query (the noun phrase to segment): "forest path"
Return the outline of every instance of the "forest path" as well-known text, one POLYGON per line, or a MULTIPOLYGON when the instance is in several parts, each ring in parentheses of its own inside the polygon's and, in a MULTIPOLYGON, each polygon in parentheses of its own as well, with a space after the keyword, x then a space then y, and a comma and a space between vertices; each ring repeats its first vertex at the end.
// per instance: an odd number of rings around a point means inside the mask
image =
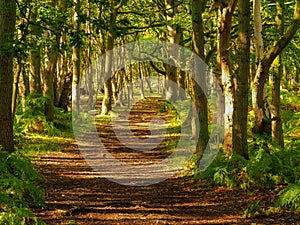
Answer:
MULTIPOLYGON (((296 224, 294 216, 280 216, 249 219, 242 219, 243 212, 253 201, 261 200, 261 206, 271 206, 276 196, 279 191, 253 191, 251 195, 244 190, 232 190, 222 187, 201 187, 198 180, 173 176, 165 181, 147 186, 126 186, 108 180, 92 169, 87 163, 76 144, 64 148, 61 153, 56 152, 44 154, 34 162, 39 171, 45 176, 46 180, 44 186, 46 193, 46 207, 42 209, 34 209, 35 214, 49 224, 76 224, 80 225, 107 224, 147 224, 151 225, 158 224, 273 224, 296 224)), ((143 164, 147 160, 153 161, 162 159, 167 156, 162 151, 144 152, 129 151, 119 148, 120 142, 110 134, 107 140, 110 144, 105 146, 111 146, 111 152, 117 158, 124 161, 143 164)), ((137 134, 145 134, 146 130, 142 126, 138 126, 142 119, 149 117, 157 108, 152 111, 145 105, 135 112, 142 114, 133 120, 137 134)), ((99 137, 112 133, 111 126, 104 125, 99 131, 99 137)))

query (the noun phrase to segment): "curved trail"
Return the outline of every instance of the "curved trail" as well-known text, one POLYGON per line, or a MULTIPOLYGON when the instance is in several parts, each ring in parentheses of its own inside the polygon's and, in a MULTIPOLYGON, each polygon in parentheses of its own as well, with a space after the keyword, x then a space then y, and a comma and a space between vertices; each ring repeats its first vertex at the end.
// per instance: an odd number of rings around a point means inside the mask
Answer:
MULTIPOLYGON (((62 153, 45 154, 34 162, 39 171, 45 176, 46 180, 44 186, 46 193, 46 207, 42 209, 34 209, 35 214, 49 224, 76 224, 80 225, 107 224, 154 224, 261 224, 297 224, 295 215, 287 215, 250 219, 242 219, 243 211, 254 201, 261 200, 261 206, 271 206, 274 201, 278 191, 253 191, 253 195, 248 195, 246 191, 240 190, 232 190, 222 187, 204 187, 196 180, 174 176, 162 182, 148 186, 126 186, 115 183, 102 177, 91 168, 86 162, 75 144, 62 149, 62 153)), ((113 137, 111 126, 103 126, 99 132, 99 136, 107 137, 112 152, 116 158, 135 164, 142 164, 148 161, 162 160, 166 155, 163 151, 143 152, 130 151, 122 149, 117 139, 113 137)), ((148 132, 140 126, 135 126, 137 134, 144 134, 148 132)), ((139 116, 133 122, 137 125, 143 117, 139 116)))

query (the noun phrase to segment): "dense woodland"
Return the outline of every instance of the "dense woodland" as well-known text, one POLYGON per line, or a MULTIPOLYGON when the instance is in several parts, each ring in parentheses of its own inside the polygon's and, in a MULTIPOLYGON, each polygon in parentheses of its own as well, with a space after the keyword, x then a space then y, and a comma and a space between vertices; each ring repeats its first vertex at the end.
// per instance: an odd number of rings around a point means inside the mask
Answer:
MULTIPOLYGON (((168 102, 190 98, 196 107, 188 116, 188 122, 192 128, 192 138, 197 140, 193 156, 184 168, 182 176, 204 181, 207 186, 226 186, 231 188, 258 189, 284 187, 274 205, 267 209, 261 209, 257 201, 245 211, 245 217, 262 216, 289 210, 300 213, 300 123, 300 80, 300 0, 268 0, 148 0, 42 0, 0 0, 0 169, 0 197, 1 201, 0 224, 42 224, 28 208, 43 206, 45 199, 43 191, 39 186, 43 181, 42 176, 34 169, 29 159, 34 153, 27 153, 35 146, 27 144, 38 135, 50 139, 59 136, 72 139, 72 112, 83 110, 80 102, 85 101, 86 111, 97 109, 103 118, 108 116, 115 105, 129 105, 136 98, 145 99, 153 87, 148 77, 157 76, 156 90, 165 96, 168 102), (184 71, 171 65, 152 61, 145 61, 130 65, 118 71, 100 87, 94 80, 89 69, 99 56, 120 45, 143 40, 158 40, 182 46, 199 56, 210 68, 222 91, 219 100, 226 106, 218 110, 223 114, 221 123, 224 127, 224 143, 213 163, 204 171, 199 171, 199 163, 203 155, 210 136, 210 107, 205 95, 195 80, 184 71), (196 126, 195 118, 199 119, 201 126, 196 126), (130 86, 134 81, 139 79, 140 83, 130 86), (127 87, 126 92, 120 91, 127 87)), ((113 65, 108 55, 102 69, 104 74, 113 65)), ((166 107, 165 113, 172 117, 172 107, 166 107)))

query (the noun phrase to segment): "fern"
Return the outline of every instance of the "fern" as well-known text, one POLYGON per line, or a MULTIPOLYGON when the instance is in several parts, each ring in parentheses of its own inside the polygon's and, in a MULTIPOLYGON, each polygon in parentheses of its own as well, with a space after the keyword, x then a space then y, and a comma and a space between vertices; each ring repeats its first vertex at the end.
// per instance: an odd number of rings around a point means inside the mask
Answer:
POLYGON ((18 153, 14 153, 10 154, 4 151, 0 151, 0 197, 1 201, 0 220, 0 224, 43 224, 43 222, 37 219, 29 208, 32 207, 43 206, 45 199, 44 195, 44 191, 36 185, 44 178, 39 175, 30 162, 30 160, 18 153))
POLYGON ((244 211, 243 216, 243 218, 251 218, 263 215, 265 215, 265 214, 264 210, 261 209, 260 204, 260 200, 254 202, 244 211))
POLYGON ((45 106, 48 100, 45 96, 34 94, 30 94, 26 99, 24 108, 20 105, 18 105, 15 118, 15 124, 14 128, 16 133, 41 133, 46 134, 50 136, 61 136, 61 130, 70 130, 72 127, 71 114, 63 112, 64 111, 55 107, 55 117, 53 122, 48 122, 45 115, 45 106))
POLYGON ((217 168, 213 179, 217 184, 224 185, 231 187, 231 188, 235 186, 235 182, 233 178, 232 178, 230 173, 228 172, 226 168, 217 168))
POLYGON ((298 212, 300 212, 300 182, 292 184, 291 184, 286 188, 280 192, 280 196, 277 200, 275 204, 275 207, 285 207, 290 206, 292 210, 294 210, 298 212))

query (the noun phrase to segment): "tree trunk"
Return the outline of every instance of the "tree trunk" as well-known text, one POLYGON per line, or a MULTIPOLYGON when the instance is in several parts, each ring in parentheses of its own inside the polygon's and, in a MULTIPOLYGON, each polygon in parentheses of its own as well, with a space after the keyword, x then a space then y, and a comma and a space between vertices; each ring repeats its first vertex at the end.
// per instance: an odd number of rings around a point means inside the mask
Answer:
POLYGON ((150 65, 147 63, 142 63, 144 64, 144 68, 145 72, 147 75, 147 77, 145 78, 147 85, 149 89, 149 91, 151 94, 154 93, 152 87, 151 78, 151 74, 150 65))
MULTIPOLYGON (((206 89, 206 83, 201 83, 202 87, 200 87, 199 82, 201 76, 203 75, 201 69, 203 69, 198 67, 201 65, 195 65, 195 77, 191 80, 192 84, 192 98, 195 108, 192 117, 192 136, 198 135, 198 139, 196 147, 196 153, 199 153, 201 158, 202 157, 207 145, 209 139, 208 122, 208 112, 207 99, 205 93, 206 89), (196 124, 197 124, 195 120, 196 116, 195 114, 197 114, 199 122, 199 129, 196 124)), ((205 0, 193 0, 192 3, 193 37, 193 44, 195 53, 204 61, 204 36, 202 14, 203 10, 205 7, 205 0)))
POLYGON ((124 88, 124 80, 126 76, 126 71, 123 67, 118 73, 117 80, 117 86, 116 84, 117 90, 117 96, 115 104, 116 106, 120 106, 123 107, 124 105, 123 101, 124 91, 123 86, 124 88))
POLYGON ((60 95, 58 107, 62 108, 63 109, 67 112, 68 111, 69 99, 70 94, 71 96, 72 86, 72 79, 73 77, 71 73, 65 75, 64 80, 62 87, 61 95, 60 95))
POLYGON ((25 105, 26 101, 26 97, 29 92, 29 85, 27 85, 27 80, 28 80, 25 74, 25 71, 24 66, 22 62, 20 62, 21 72, 19 79, 19 83, 18 86, 19 90, 19 95, 21 98, 22 112, 25 112, 26 108, 25 105))
MULTIPOLYGON (((38 94, 42 94, 41 79, 41 54, 40 47, 34 42, 32 48, 31 46, 30 55, 30 76, 29 81, 30 89, 30 93, 38 94)), ((31 25, 32 34, 38 37, 42 34, 41 33, 36 25, 31 25)), ((36 18, 33 18, 33 21, 36 21, 36 18)))
MULTIPOLYGON (((181 69, 178 74, 177 83, 178 87, 178 96, 179 100, 183 100, 187 99, 186 92, 185 93, 186 85, 185 83, 186 79, 186 73, 185 71, 181 69)), ((184 68, 186 66, 186 62, 184 54, 184 50, 181 48, 179 53, 180 55, 180 64, 181 62, 180 68, 184 68)), ((180 28, 178 30, 178 44, 181 44, 183 41, 183 30, 184 29, 180 28)))
MULTIPOLYGON (((256 57, 256 65, 261 65, 260 64, 264 56, 264 47, 262 33, 261 10, 260 12, 261 6, 261 0, 254 0, 253 4, 254 12, 254 33, 255 37, 256 57)), ((270 119, 269 108, 268 102, 266 105, 265 116, 263 116, 263 113, 259 113, 257 108, 253 106, 255 105, 254 104, 262 104, 261 102, 259 103, 257 98, 256 97, 259 88, 252 88, 252 101, 254 113, 256 111, 258 111, 254 114, 259 115, 261 123, 266 124, 265 129, 266 127, 266 130, 270 130, 271 128, 267 126, 268 122, 265 122, 270 119)), ((267 93, 266 84, 260 88, 263 93, 264 97, 267 98, 267 93)), ((256 66, 256 72, 254 72, 254 76, 252 80, 252 86, 254 87, 254 83, 256 74, 258 70, 258 67, 256 66)), ((254 128, 253 129, 253 133, 257 133, 258 126, 254 128)))
POLYGON ((109 29, 107 43, 106 49, 105 68, 104 77, 105 75, 104 91, 105 93, 102 104, 102 110, 101 114, 104 115, 108 115, 112 108, 112 89, 111 78, 108 76, 111 76, 112 64, 112 54, 111 50, 113 49, 114 43, 115 27, 117 16, 118 10, 122 5, 122 3, 115 5, 115 0, 111 0, 111 4, 112 10, 110 17, 109 29))
POLYGON ((117 101, 118 97, 117 99, 118 91, 117 82, 119 74, 118 74, 119 72, 119 71, 117 72, 113 75, 111 79, 112 89, 112 94, 113 100, 115 105, 117 105, 117 101))
POLYGON ((14 118, 16 110, 17 103, 17 99, 19 86, 19 82, 22 71, 21 62, 18 62, 17 69, 17 71, 14 76, 13 86, 12 97, 12 117, 14 118))
MULTIPOLYGON (((281 53, 278 57, 278 63, 277 68, 274 68, 275 71, 273 72, 272 77, 272 92, 271 113, 271 123, 272 137, 276 142, 277 144, 283 148, 284 146, 283 136, 282 123, 280 111, 280 104, 281 106, 280 97, 280 88, 281 80, 283 76, 283 64, 282 55, 281 53)), ((276 5, 277 11, 276 22, 278 30, 278 32, 282 35, 284 35, 284 12, 283 14, 284 1, 282 0, 276 0, 276 5)))
POLYGON ((80 89, 79 85, 80 81, 80 75, 81 71, 80 64, 81 57, 80 52, 80 48, 81 42, 79 34, 80 30, 80 23, 78 20, 78 15, 80 11, 80 0, 74 0, 75 5, 74 18, 74 24, 75 30, 77 34, 77 39, 75 44, 72 48, 73 53, 72 57, 73 63, 73 68, 72 89, 72 111, 75 112, 80 113, 80 89))
MULTIPOLYGON (((57 42, 58 43, 59 43, 60 37, 55 34, 51 31, 46 31, 46 36, 50 39, 51 35, 55 36, 56 40, 51 43, 51 46, 48 46, 47 51, 47 60, 48 60, 45 67, 44 78, 44 95, 47 99, 46 103, 45 104, 45 115, 48 122, 53 122, 54 118, 54 78, 56 75, 57 69, 58 55, 59 57, 58 46, 57 42)), ((58 1, 57 0, 53 0, 51 3, 52 7, 57 6, 58 1)))
POLYGON ((221 71, 221 73, 218 78, 221 84, 223 92, 225 102, 224 121, 224 144, 223 148, 226 153, 230 155, 232 151, 232 146, 233 124, 233 103, 234 95, 233 72, 231 67, 230 54, 230 35, 232 24, 232 19, 233 13, 237 3, 237 0, 233 0, 235 1, 229 2, 227 0, 226 4, 220 3, 219 7, 220 19, 220 24, 218 52, 218 59, 221 71))
MULTIPOLYGON (((177 84, 177 70, 175 66, 171 65, 173 59, 169 56, 168 61, 169 59, 170 63, 166 65, 166 100, 169 101, 173 101, 177 100, 178 94, 177 87, 176 82, 177 84)), ((177 7, 174 5, 176 4, 175 0, 166 0, 165 5, 166 3, 166 19, 170 24, 177 12, 177 7)), ((169 43, 174 44, 175 44, 176 34, 176 25, 173 25, 169 24, 168 26, 167 24, 168 34, 168 39, 169 43)), ((169 54, 174 56, 176 58, 175 54, 177 54, 171 46, 168 50, 169 54)))
POLYGON ((284 35, 280 38, 263 58, 260 62, 258 66, 253 84, 252 93, 253 104, 253 108, 255 116, 255 124, 253 128, 253 132, 257 134, 271 136, 271 122, 270 109, 268 101, 268 97, 264 90, 268 77, 270 68, 272 64, 276 58, 285 48, 292 39, 299 29, 300 25, 300 0, 297 0, 296 3, 293 20, 284 35))
POLYGON ((48 122, 52 122, 54 119, 54 78, 56 71, 56 67, 58 58, 58 54, 57 50, 55 46, 51 46, 49 50, 48 51, 48 61, 44 76, 44 95, 47 99, 45 106, 45 115, 48 122))
POLYGON ((14 152, 13 133, 12 102, 12 98, 13 72, 13 46, 14 34, 16 19, 16 5, 15 1, 11 0, 0 0, 0 146, 2 146, 3 150, 10 152, 14 152))
POLYGON ((232 141, 233 151, 249 160, 248 148, 247 135, 248 113, 248 81, 250 77, 250 0, 238 0, 239 22, 238 47, 238 74, 235 79, 234 101, 233 122, 233 139, 232 141))
MULTIPOLYGON (((91 35, 89 35, 88 40, 87 52, 88 64, 88 96, 89 94, 88 106, 90 110, 94 108, 95 107, 94 98, 94 92, 95 92, 94 88, 93 73, 92 62, 91 58, 92 58, 91 52, 92 48, 92 40, 91 35)), ((88 11, 88 18, 90 18, 91 14, 91 10, 90 1, 87 0, 86 5, 87 3, 88 11)), ((91 24, 88 20, 86 25, 88 34, 91 34, 91 24)))
POLYGON ((132 69, 132 65, 131 62, 127 68, 127 72, 125 71, 126 76, 125 77, 125 84, 127 87, 127 105, 129 106, 131 105, 131 101, 135 100, 134 99, 133 87, 132 82, 132 78, 133 74, 132 69))
POLYGON ((138 64, 138 69, 140 81, 140 93, 141 99, 144 99, 145 98, 144 85, 144 77, 142 69, 142 64, 140 61, 138 64))

